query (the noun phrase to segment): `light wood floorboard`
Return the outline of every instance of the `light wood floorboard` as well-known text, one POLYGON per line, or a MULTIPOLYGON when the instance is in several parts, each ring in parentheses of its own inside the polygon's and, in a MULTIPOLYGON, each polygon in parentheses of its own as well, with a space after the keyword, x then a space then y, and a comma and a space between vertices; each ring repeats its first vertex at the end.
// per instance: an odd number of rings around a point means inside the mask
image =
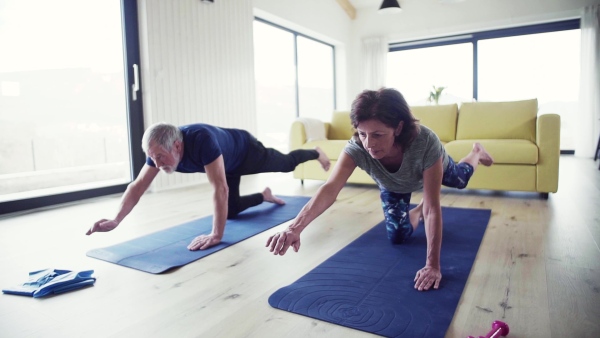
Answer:
MULTIPOLYGON (((288 222, 188 265, 164 274, 153 275, 87 257, 85 253, 91 249, 114 244, 210 214, 212 209, 210 187, 206 185, 145 195, 132 213, 117 230, 106 234, 83 235, 96 219, 112 217, 118 205, 120 196, 108 196, 63 206, 0 217, 0 288, 25 282, 28 272, 45 268, 80 270, 94 269, 97 282, 93 287, 57 296, 40 299, 6 295, 0 295, 0 337, 369 337, 374 335, 271 308, 267 302, 268 297, 279 288, 293 282, 382 220, 378 189, 374 186, 348 185, 341 192, 336 203, 303 232, 301 252, 275 258, 264 246, 269 235, 286 227, 288 222)), ((443 206, 492 209, 492 216, 465 289, 446 337, 460 337, 486 335, 493 320, 502 320, 510 324, 510 337, 600 337, 600 172, 593 161, 572 156, 561 156, 559 192, 544 200, 534 193, 442 190, 443 206)), ((313 195, 322 182, 306 181, 303 186, 289 174, 262 174, 242 179, 242 191, 248 193, 262 190, 267 184, 279 195, 313 195)), ((413 201, 418 201, 422 194, 414 193, 413 201)))

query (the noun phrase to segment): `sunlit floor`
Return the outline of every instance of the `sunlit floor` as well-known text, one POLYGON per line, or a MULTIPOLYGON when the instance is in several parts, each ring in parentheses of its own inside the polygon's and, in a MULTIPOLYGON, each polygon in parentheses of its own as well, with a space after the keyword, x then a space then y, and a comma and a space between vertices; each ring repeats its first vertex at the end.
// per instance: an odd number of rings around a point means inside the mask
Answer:
MULTIPOLYGON (((212 207, 210 186, 205 185, 145 195, 130 216, 114 232, 87 236, 83 235, 95 220, 113 217, 119 203, 119 196, 110 196, 59 207, 0 217, 0 288, 25 281, 28 272, 45 268, 79 270, 94 269, 97 280, 93 287, 58 296, 40 299, 6 295, 0 295, 0 337, 367 337, 371 334, 270 308, 266 300, 274 291, 293 282, 382 220, 378 189, 374 186, 348 185, 343 189, 334 205, 303 232, 301 252, 275 258, 265 247, 267 236, 286 227, 286 223, 169 273, 153 275, 87 257, 87 250, 117 243, 210 214, 212 207)), ((559 192, 544 200, 534 193, 442 190, 443 206, 492 209, 492 216, 464 292, 446 337, 460 337, 486 335, 493 320, 502 320, 510 325, 510 337, 600 337, 600 317, 600 173, 597 162, 570 156, 561 156, 559 192)), ((242 193, 261 191, 267 184, 280 195, 313 195, 323 182, 307 181, 302 185, 289 174, 266 174, 243 178, 242 193)), ((415 193, 414 200, 420 199, 420 193, 415 193)))

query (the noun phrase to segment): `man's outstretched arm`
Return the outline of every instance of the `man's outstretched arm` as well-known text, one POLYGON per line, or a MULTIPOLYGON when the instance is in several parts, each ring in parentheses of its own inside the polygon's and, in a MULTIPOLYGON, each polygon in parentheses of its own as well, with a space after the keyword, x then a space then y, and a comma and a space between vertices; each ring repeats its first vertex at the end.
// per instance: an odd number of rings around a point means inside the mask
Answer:
POLYGON ((214 208, 213 219, 213 226, 211 234, 207 235, 201 235, 192 240, 188 247, 189 250, 203 250, 220 243, 224 233, 228 211, 228 201, 229 191, 226 179, 224 162, 222 154, 215 160, 204 167, 209 181, 213 188, 213 204, 214 208))
POLYGON ((95 232, 105 232, 110 231, 117 227, 121 222, 133 209, 158 173, 159 169, 146 164, 144 166, 135 180, 129 184, 121 199, 120 207, 115 218, 113 219, 102 219, 96 222, 86 233, 87 236, 95 232))

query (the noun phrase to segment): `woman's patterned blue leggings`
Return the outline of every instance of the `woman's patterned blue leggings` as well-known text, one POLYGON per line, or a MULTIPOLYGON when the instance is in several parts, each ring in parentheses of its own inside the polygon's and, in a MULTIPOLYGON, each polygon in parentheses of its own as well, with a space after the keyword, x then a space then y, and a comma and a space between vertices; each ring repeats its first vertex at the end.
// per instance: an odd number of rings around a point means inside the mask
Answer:
MULTIPOLYGON (((409 216, 410 203, 411 193, 398 193, 389 191, 384 188, 380 188, 380 196, 385 219, 388 238, 393 244, 400 244, 410 237, 413 232, 413 228, 410 223, 409 216)), ((475 169, 469 164, 464 162, 456 164, 451 157, 449 163, 443 174, 442 185, 462 189, 466 187, 475 169)))

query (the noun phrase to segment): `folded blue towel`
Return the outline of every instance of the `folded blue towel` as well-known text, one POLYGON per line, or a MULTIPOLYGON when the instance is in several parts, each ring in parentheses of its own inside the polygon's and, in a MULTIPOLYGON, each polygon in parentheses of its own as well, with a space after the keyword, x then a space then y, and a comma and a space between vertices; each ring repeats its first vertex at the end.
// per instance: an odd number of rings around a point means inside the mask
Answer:
POLYGON ((58 294, 77 289, 94 284, 96 278, 92 277, 94 271, 90 270, 75 272, 69 270, 49 269, 30 272, 28 281, 20 285, 8 288, 2 290, 3 293, 8 294, 28 296, 35 298, 39 298, 51 294, 58 294))

